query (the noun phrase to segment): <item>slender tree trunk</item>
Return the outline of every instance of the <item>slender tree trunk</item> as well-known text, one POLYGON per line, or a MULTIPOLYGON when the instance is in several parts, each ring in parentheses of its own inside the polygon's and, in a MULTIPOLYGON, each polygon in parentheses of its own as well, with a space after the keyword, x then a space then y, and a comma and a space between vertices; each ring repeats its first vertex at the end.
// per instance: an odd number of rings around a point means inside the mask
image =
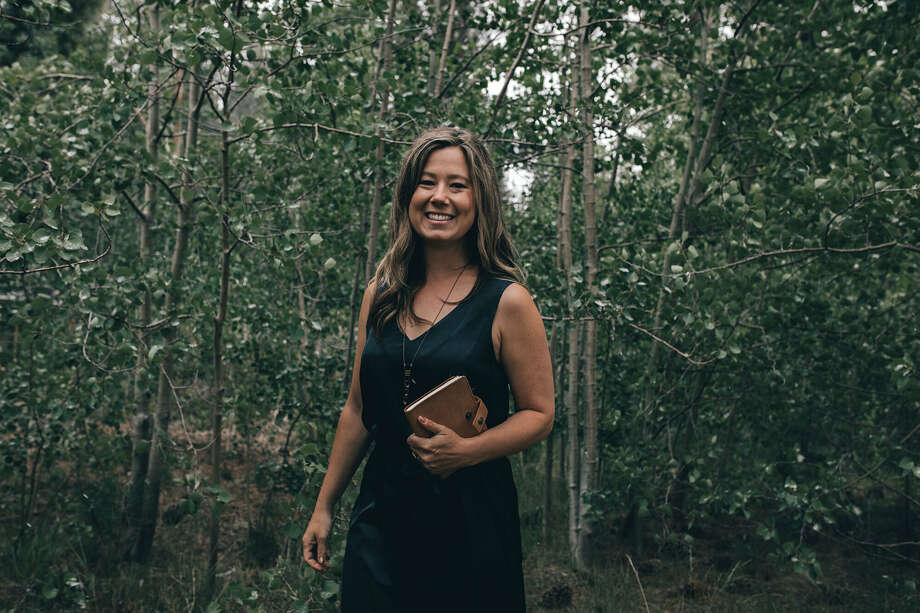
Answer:
POLYGON ((300 349, 298 359, 302 359, 303 355, 306 351, 308 342, 308 330, 309 328, 307 320, 306 301, 304 290, 305 281, 302 271, 301 265, 299 260, 295 260, 294 266, 298 281, 297 294, 297 302, 298 314, 301 324, 302 336, 300 340, 300 349))
POLYGON ((433 97, 437 98, 441 95, 441 90, 448 52, 453 33, 453 26, 456 9, 456 0, 451 0, 448 11, 448 17, 447 26, 442 47, 440 59, 438 66, 433 97))
MULTIPOLYGON (((553 497, 553 472, 554 442, 557 437, 555 428, 546 439, 544 465, 544 477, 542 537, 545 544, 549 541, 551 533, 552 501, 553 497)), ((554 404, 558 406, 558 402, 560 379, 559 361, 560 345, 560 332, 562 328, 561 322, 554 320, 550 335, 550 353, 553 365, 554 387, 555 393, 554 404)))
MULTIPOLYGON (((296 292, 297 298, 297 308, 298 316, 301 326, 302 336, 300 340, 299 347, 298 361, 302 360, 303 356, 307 349, 309 333, 309 325, 306 304, 305 281, 300 258, 294 258, 294 267, 298 284, 296 292)), ((293 211, 293 222, 297 230, 301 231, 305 230, 303 218, 299 207, 293 211)))
POLYGON ((568 439, 567 443, 566 466, 566 478, 568 490, 569 511, 568 534, 569 547, 573 560, 579 559, 580 531, 581 504, 578 486, 578 480, 580 461, 579 413, 577 402, 578 393, 579 339, 582 326, 580 322, 570 321, 568 325, 567 338, 568 353, 567 358, 567 383, 564 401, 566 409, 568 439))
MULTIPOLYGON (((211 407, 212 440, 211 445, 211 485, 219 490, 221 483, 223 403, 225 389, 223 359, 223 336, 230 286, 230 259, 235 242, 231 242, 230 225, 230 203, 229 184, 230 146, 228 129, 221 128, 220 168, 221 177, 220 205, 222 209, 221 222, 221 241, 220 280, 218 309, 215 317, 213 338, 214 398, 211 407)), ((209 537, 208 560, 205 579, 204 600, 209 603, 215 591, 216 568, 219 548, 220 520, 223 504, 214 496, 209 524, 209 537)), ((223 91, 223 127, 231 121, 229 110, 237 61, 236 53, 232 52, 229 59, 227 81, 223 91)), ((241 16, 243 0, 237 0, 235 10, 236 18, 241 16)))
MULTIPOLYGON (((382 168, 384 156, 383 125, 388 114, 389 98, 389 88, 385 85, 380 88, 380 100, 377 131, 377 144, 375 153, 374 184, 373 200, 369 217, 369 229, 367 243, 367 258, 365 268, 365 285, 369 282, 374 273, 376 262, 377 245, 379 230, 379 213, 382 203, 384 187, 382 168)), ((392 61, 392 39, 394 28, 396 5, 396 0, 390 0, 387 17, 387 34, 380 44, 380 50, 383 60, 383 75, 390 72, 392 61)))
POLYGON ((429 17, 431 25, 429 52, 429 62, 427 88, 428 97, 434 97, 438 71, 439 61, 439 57, 437 47, 433 43, 437 40, 438 36, 441 12, 441 0, 433 0, 431 3, 431 13, 429 17))
MULTIPOLYGON (((221 130, 221 203, 223 210, 221 221, 221 241, 220 284, 218 310, 214 322, 213 351, 214 385, 214 398, 211 408, 212 439, 211 444, 211 485, 219 488, 221 480, 223 399, 224 395, 223 352, 222 340, 229 293, 230 273, 230 260, 232 249, 229 227, 229 153, 228 131, 221 130)), ((214 499, 209 526, 209 550, 204 595, 204 600, 209 603, 214 592, 219 543, 221 503, 214 499)), ((224 107, 227 108, 230 87, 228 83, 224 107)))
MULTIPOLYGON (((160 488, 165 469, 165 443, 174 400, 170 382, 174 380, 175 375, 173 346, 177 339, 177 328, 169 324, 166 329, 157 389, 157 410, 149 448, 147 480, 137 542, 132 556, 139 561, 146 561, 150 555, 158 516, 160 488)), ((197 146, 200 105, 200 90, 193 71, 190 80, 188 101, 189 107, 185 145, 186 169, 183 173, 183 182, 177 214, 177 228, 170 268, 171 278, 164 305, 164 318, 172 317, 179 298, 179 289, 182 279, 191 224, 192 205, 191 170, 188 166, 194 163, 197 146)))
MULTIPOLYGON (((568 318, 567 331, 566 385, 562 404, 565 410, 567 435, 565 461, 565 473, 568 492, 568 541, 570 552, 574 559, 578 536, 579 505, 578 486, 579 414, 577 402, 578 376, 579 335, 578 326, 574 320, 574 286, 571 225, 571 200, 573 177, 572 169, 575 156, 575 145, 569 141, 566 145, 563 163, 559 216, 560 263, 566 282, 566 297, 568 318)), ((571 91, 570 102, 574 102, 575 96, 576 71, 573 66, 571 81, 571 91)))
POLYGON ((361 259, 359 254, 356 258, 350 300, 349 334, 346 355, 345 372, 345 376, 343 380, 343 391, 347 392, 351 383, 353 362, 356 339, 356 328, 360 305, 361 297, 360 291, 361 279, 361 259))
MULTIPOLYGON (((148 387, 150 383, 145 376, 150 337, 148 327, 152 320, 152 293, 149 287, 145 287, 141 304, 138 310, 138 320, 142 327, 133 376, 133 396, 134 418, 132 426, 132 455, 130 484, 125 503, 125 519, 132 532, 131 541, 136 541, 143 503, 145 479, 147 475, 150 440, 150 406, 151 392, 148 387)), ((157 183, 151 178, 145 185, 141 215, 138 221, 138 254, 141 269, 145 271, 150 258, 152 231, 157 195, 157 183)), ((154 75, 148 87, 149 106, 145 129, 146 149, 155 165, 158 157, 159 102, 157 71, 154 67, 154 75)), ((151 8, 151 29, 156 33, 159 29, 159 8, 154 4, 151 8)))
MULTIPOLYGON (((583 162, 582 201, 584 217, 586 292, 590 298, 598 297, 597 277, 598 259, 596 230, 593 114, 591 96, 593 85, 593 73, 591 51, 588 2, 583 1, 580 9, 581 41, 580 64, 581 75, 579 100, 581 107, 585 133, 583 141, 583 162)), ((596 355, 597 325, 595 317, 589 315, 585 324, 585 345, 582 353, 585 365, 584 375, 585 425, 579 492, 580 499, 579 538, 576 561, 579 566, 585 567, 590 563, 589 538, 592 530, 586 518, 588 507, 583 501, 588 491, 596 486, 598 425, 596 397, 596 355)))

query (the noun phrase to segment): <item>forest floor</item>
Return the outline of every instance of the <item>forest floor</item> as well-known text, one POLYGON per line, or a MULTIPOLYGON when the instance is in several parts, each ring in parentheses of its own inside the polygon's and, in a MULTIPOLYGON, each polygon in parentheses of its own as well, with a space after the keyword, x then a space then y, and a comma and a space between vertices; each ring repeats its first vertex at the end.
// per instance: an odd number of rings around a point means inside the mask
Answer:
MULTIPOLYGON (((103 533, 106 525, 116 526, 123 474, 104 477, 64 465, 44 474, 29 535, 16 548, 16 483, 0 482, 4 522, 0 523, 0 613, 88 610, 109 613, 146 613, 155 611, 334 612, 347 516, 357 488, 351 488, 339 507, 331 571, 325 577, 312 572, 301 562, 300 539, 312 500, 277 492, 270 501, 255 472, 277 466, 278 437, 257 436, 249 449, 239 445, 227 454, 223 486, 234 498, 223 510, 217 604, 203 607, 196 594, 205 566, 210 503, 203 501, 198 512, 162 524, 157 531, 154 557, 147 566, 120 562, 117 539, 103 533)), ((800 612, 821 613, 830 611, 920 613, 920 600, 916 591, 917 561, 898 561, 852 542, 822 538, 811 543, 822 568, 819 578, 809 578, 757 556, 739 555, 733 541, 750 538, 754 527, 736 523, 710 527, 709 533, 693 538, 693 546, 663 547, 647 542, 640 556, 627 549, 613 530, 598 529, 593 541, 595 563, 591 571, 573 571, 568 557, 561 482, 548 542, 543 542, 540 515, 542 477, 536 467, 543 462, 516 461, 524 548, 525 586, 530 613, 551 612, 596 613, 800 612)), ((161 509, 169 510, 188 493, 190 485, 179 467, 174 467, 171 485, 164 489, 161 509)))
MULTIPOLYGON (((580 613, 649 612, 663 613, 742 612, 787 612, 816 613, 829 611, 912 613, 920 612, 920 600, 902 588, 905 577, 917 572, 916 564, 909 566, 869 559, 864 552, 824 549, 821 558, 823 573, 821 579, 813 580, 789 570, 778 569, 771 564, 739 559, 725 567, 729 560, 703 553, 692 562, 665 555, 632 561, 626 551, 606 550, 591 572, 574 572, 558 552, 538 546, 525 553, 525 581, 528 594, 528 610, 534 613, 554 611, 580 613)), ((706 549, 706 543, 700 543, 700 550, 706 549)))
POLYGON ((915 554, 912 559, 860 543, 845 535, 817 535, 808 539, 819 565, 816 575, 806 576, 758 551, 765 548, 753 522, 733 518, 695 529, 692 544, 662 545, 646 540, 639 555, 624 543, 617 524, 597 528, 592 536, 593 564, 591 571, 573 571, 566 542, 565 488, 558 482, 548 542, 544 542, 541 523, 542 501, 542 472, 523 470, 523 463, 514 463, 519 490, 524 548, 525 585, 529 613, 618 613, 622 612, 653 613, 819 613, 845 611, 855 613, 920 613, 920 565, 915 554), (528 481, 521 478, 525 471, 531 473, 528 481))

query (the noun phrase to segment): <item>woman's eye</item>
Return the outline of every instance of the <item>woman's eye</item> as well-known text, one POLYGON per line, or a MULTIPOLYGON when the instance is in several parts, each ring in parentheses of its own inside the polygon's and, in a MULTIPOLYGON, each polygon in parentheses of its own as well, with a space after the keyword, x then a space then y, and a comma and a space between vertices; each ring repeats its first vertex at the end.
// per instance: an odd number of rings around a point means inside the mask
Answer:
POLYGON ((465 189, 466 187, 466 185, 462 183, 454 183, 450 186, 453 188, 458 189, 465 189))
POLYGON ((428 186, 433 186, 434 184, 434 182, 429 180, 424 180, 420 181, 419 185, 428 186))

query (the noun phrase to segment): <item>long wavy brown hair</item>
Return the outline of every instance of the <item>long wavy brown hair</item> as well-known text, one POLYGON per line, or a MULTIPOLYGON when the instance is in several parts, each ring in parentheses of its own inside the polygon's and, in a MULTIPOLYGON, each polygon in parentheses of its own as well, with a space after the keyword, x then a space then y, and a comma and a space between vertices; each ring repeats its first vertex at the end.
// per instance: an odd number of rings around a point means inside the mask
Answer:
POLYGON ((425 131, 417 138, 403 160, 394 192, 394 199, 390 219, 390 246, 377 268, 374 278, 377 292, 368 314, 374 334, 379 336, 387 322, 395 316, 406 317, 415 324, 422 321, 412 310, 414 298, 424 283, 426 274, 421 240, 410 224, 408 209, 411 198, 419 182, 429 156, 433 151, 448 147, 458 147, 462 151, 470 173, 476 215, 473 225, 465 237, 469 262, 481 268, 473 293, 478 289, 484 275, 499 277, 523 283, 523 274, 516 262, 517 254, 503 221, 501 209, 501 194, 495 169, 488 152, 478 138, 466 130, 454 127, 442 127, 425 131))

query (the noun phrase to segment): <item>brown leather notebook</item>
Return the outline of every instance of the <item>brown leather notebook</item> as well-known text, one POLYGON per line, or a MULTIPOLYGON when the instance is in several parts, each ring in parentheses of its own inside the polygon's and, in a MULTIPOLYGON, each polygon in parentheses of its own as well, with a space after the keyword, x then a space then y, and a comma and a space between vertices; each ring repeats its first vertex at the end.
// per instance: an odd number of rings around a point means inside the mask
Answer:
POLYGON ((433 434, 422 427, 416 418, 423 416, 439 424, 449 427, 463 437, 474 437, 486 429, 487 408, 480 398, 474 395, 466 376, 453 376, 439 384, 405 407, 404 411, 414 434, 428 438, 433 434))

